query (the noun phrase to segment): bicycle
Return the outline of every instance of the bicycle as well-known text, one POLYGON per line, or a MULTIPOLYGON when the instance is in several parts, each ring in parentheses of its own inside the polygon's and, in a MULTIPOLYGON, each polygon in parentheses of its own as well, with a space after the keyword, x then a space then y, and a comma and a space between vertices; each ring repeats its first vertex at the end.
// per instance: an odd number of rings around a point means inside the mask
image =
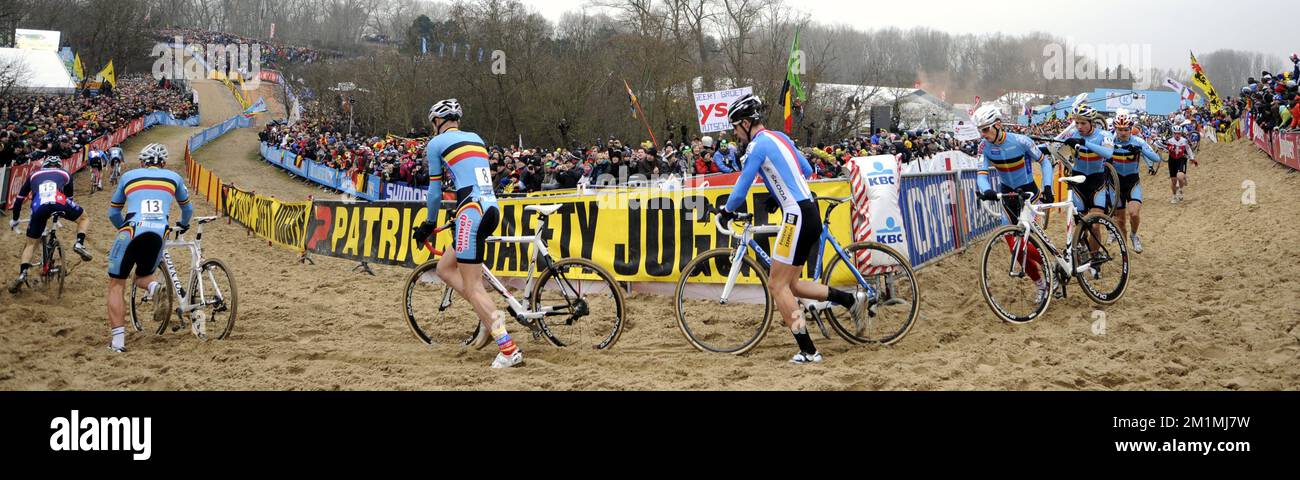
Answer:
POLYGON ((113 186, 118 184, 122 174, 122 160, 111 161, 112 165, 110 176, 110 182, 113 186))
MULTIPOLYGON (((1100 288, 1101 266, 1115 261, 1104 241, 1105 234, 1098 235, 1093 228, 1103 228, 1110 234, 1119 237, 1119 229, 1108 216, 1095 213, 1082 217, 1072 202, 1076 186, 1086 181, 1085 175, 1062 178, 1070 187, 1063 202, 1047 204, 1033 204, 1034 194, 1017 192, 998 194, 999 201, 1018 195, 1025 202, 1016 224, 1004 226, 994 231, 983 252, 981 263, 981 290, 986 301, 995 314, 1005 322, 1020 324, 1031 322, 1045 312, 1053 297, 1065 298, 1069 278, 1074 275, 1085 295, 1097 304, 1108 305, 1116 303, 1125 293, 1129 271, 1129 260, 1126 242, 1115 242, 1119 250, 1120 267, 1116 285, 1107 291, 1100 288), (1066 242, 1064 250, 1058 249, 1035 221, 1036 217, 1054 208, 1066 208, 1066 242), (1047 294, 1036 299, 1038 287, 1033 281, 1017 282, 1029 278, 1030 269, 1037 270, 1046 283, 1047 294), (993 285, 995 268, 1004 263, 1008 265, 1006 273, 1011 280, 1008 285, 993 285), (1007 259, 992 259, 996 252, 1008 252, 1007 259), (1030 264, 1030 250, 1038 252, 1037 259, 1030 264), (1023 307, 1016 304, 1028 298, 1034 302, 1023 307), (1026 293, 1015 287, 1027 283, 1030 288, 1026 293), (1011 311, 1029 306, 1027 311, 1011 311)), ((990 215, 1001 216, 988 202, 980 203, 990 215)))
MULTIPOLYGON (((563 205, 530 205, 524 210, 537 213, 539 222, 534 236, 496 236, 486 239, 487 245, 528 245, 528 269, 523 291, 528 292, 526 305, 513 295, 484 263, 483 278, 496 293, 505 299, 509 315, 531 331, 534 340, 544 339, 558 347, 584 345, 596 350, 604 350, 613 346, 620 337, 626 318, 625 299, 613 276, 602 267, 584 258, 568 258, 557 261, 551 257, 544 235, 547 218, 560 209, 563 205), (534 284, 534 274, 540 272, 534 284)), ((434 236, 423 246, 433 253, 429 260, 411 272, 406 281, 403 300, 408 326, 417 339, 428 345, 446 344, 482 348, 489 337, 470 304, 465 301, 455 302, 454 290, 437 277, 436 268, 443 251, 436 248, 432 240, 438 233, 452 228, 454 221, 435 229, 434 236), (474 318, 475 328, 467 338, 463 325, 449 320, 449 316, 457 319, 474 318)))
MULTIPOLYGON (((721 223, 718 209, 710 208, 717 230, 736 242, 734 247, 720 248, 702 253, 683 267, 675 294, 675 306, 679 328, 692 346, 704 352, 743 354, 751 350, 763 339, 770 327, 773 301, 767 287, 771 259, 753 236, 777 233, 781 227, 776 225, 756 226, 751 223, 753 214, 737 214, 736 221, 747 222, 738 234, 721 223), (712 273, 710 265, 719 272, 728 272, 721 283, 712 273), (761 316, 751 307, 762 304, 761 316), (745 254, 750 250, 754 251, 758 260, 745 254), (738 285, 743 275, 746 285, 738 285)), ((852 294, 865 293, 869 305, 867 318, 859 318, 846 309, 830 302, 798 299, 806 318, 817 324, 824 337, 829 338, 823 318, 841 338, 854 345, 869 344, 891 345, 902 339, 913 327, 919 308, 919 288, 909 261, 891 247, 873 242, 857 242, 843 248, 829 232, 830 214, 838 205, 848 202, 847 198, 817 198, 830 204, 822 222, 822 230, 815 256, 809 260, 813 265, 812 280, 830 286, 841 263, 855 283, 852 294), (823 269, 822 258, 827 242, 834 248, 835 255, 823 269), (886 321, 888 314, 905 314, 891 323, 886 321), (870 261, 865 272, 858 267, 870 261)))
POLYGON ((193 241, 186 241, 183 234, 177 232, 172 240, 166 241, 160 266, 164 277, 160 287, 153 297, 149 297, 146 289, 140 289, 133 281, 129 292, 130 318, 136 332, 144 331, 144 318, 152 319, 158 325, 151 329, 158 335, 164 334, 173 313, 177 318, 177 323, 171 327, 172 332, 177 332, 188 324, 196 337, 204 341, 214 338, 220 340, 228 338, 236 321, 238 304, 236 284, 229 270, 221 260, 203 258, 201 245, 204 225, 219 218, 213 217, 195 217, 196 229, 193 241), (179 248, 188 249, 191 260, 188 289, 184 288, 169 250, 179 248), (217 332, 215 337, 208 336, 209 331, 217 332))
MULTIPOLYGON (((40 273, 36 278, 33 287, 33 278, 28 278, 21 282, 16 283, 8 290, 12 294, 16 294, 21 287, 25 286, 31 290, 42 291, 49 289, 53 285, 57 285, 54 291, 56 300, 62 297, 67 272, 63 252, 57 236, 57 230, 63 227, 60 219, 64 216, 64 212, 54 212, 51 217, 47 226, 41 237, 41 257, 38 263, 30 267, 40 273)), ((18 221, 18 225, 29 224, 31 219, 23 219, 18 221)), ((17 233, 22 233, 15 227, 13 231, 17 233)))

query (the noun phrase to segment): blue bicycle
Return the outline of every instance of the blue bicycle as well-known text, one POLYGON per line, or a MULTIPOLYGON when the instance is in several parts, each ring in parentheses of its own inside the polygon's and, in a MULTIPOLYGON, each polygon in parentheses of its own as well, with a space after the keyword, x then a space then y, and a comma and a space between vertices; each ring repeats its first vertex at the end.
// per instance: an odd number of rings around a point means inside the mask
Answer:
MULTIPOLYGON (((739 214, 735 221, 745 223, 738 233, 722 224, 717 209, 709 209, 717 229, 733 241, 731 246, 708 251, 695 258, 683 268, 675 294, 678 325, 688 341, 701 351, 736 354, 747 353, 760 342, 771 326, 773 302, 767 287, 771 258, 755 239, 755 235, 776 234, 781 226, 756 226, 751 223, 752 214, 739 214), (746 255, 751 250, 757 257, 746 255)), ((858 315, 830 302, 799 299, 804 315, 821 329, 823 336, 830 338, 825 326, 828 322, 836 333, 851 344, 892 344, 902 339, 914 325, 919 309, 919 288, 909 261, 894 249, 876 242, 858 242, 843 248, 829 232, 830 213, 849 198, 818 198, 819 202, 829 203, 822 225, 822 231, 816 256, 811 259, 813 281, 839 288, 851 287, 849 293, 865 292, 871 306, 858 315), (822 256, 827 242, 835 251, 823 269, 822 256)))

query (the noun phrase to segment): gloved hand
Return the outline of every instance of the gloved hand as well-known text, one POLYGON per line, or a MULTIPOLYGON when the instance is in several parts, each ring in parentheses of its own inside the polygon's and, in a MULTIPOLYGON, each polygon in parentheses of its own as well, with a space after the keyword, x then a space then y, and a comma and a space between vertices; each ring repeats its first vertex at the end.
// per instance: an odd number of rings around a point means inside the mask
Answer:
POLYGON ((1147 170, 1149 175, 1153 175, 1156 173, 1154 165, 1149 165, 1147 170))
POLYGON ((1053 189, 1049 188, 1045 188, 1041 196, 1041 203, 1053 203, 1055 202, 1053 189))
POLYGON ((418 245, 423 245, 430 237, 436 228, 436 224, 429 221, 425 221, 413 231, 412 238, 418 245))
POLYGON ((1080 146, 1084 145, 1084 140, 1079 138, 1070 138, 1062 142, 1065 144, 1074 148, 1078 148, 1080 146))
POLYGON ((985 190, 979 194, 979 199, 987 201, 997 201, 998 197, 997 193, 992 190, 985 190))
POLYGON ((735 220, 736 214, 724 208, 719 210, 718 214, 720 218, 720 222, 724 225, 728 224, 735 220))
POLYGON ((189 224, 177 222, 176 227, 176 235, 182 235, 188 232, 189 229, 191 228, 189 224))
POLYGON ((773 196, 769 195, 765 203, 765 210, 770 214, 774 213, 781 208, 779 201, 773 196))

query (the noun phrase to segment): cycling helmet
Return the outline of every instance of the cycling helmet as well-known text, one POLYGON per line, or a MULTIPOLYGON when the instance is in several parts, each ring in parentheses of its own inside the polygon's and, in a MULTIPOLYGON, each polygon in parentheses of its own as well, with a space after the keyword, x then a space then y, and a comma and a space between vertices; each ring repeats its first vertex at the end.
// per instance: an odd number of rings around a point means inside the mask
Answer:
POLYGON ((460 120, 464 114, 461 106, 457 99, 452 98, 439 101, 431 106, 428 116, 428 120, 432 122, 436 119, 460 120))
POLYGON ((985 105, 976 110, 972 119, 980 130, 992 125, 1000 125, 1002 118, 1000 109, 992 105, 985 105))
POLYGON ((732 102, 729 108, 729 121, 734 124, 744 119, 750 119, 760 123, 763 119, 763 111, 765 108, 761 99, 753 94, 749 94, 743 96, 732 102))
POLYGON ((148 145, 140 152, 139 159, 142 165, 148 167, 161 166, 165 165, 168 157, 168 151, 164 145, 157 143, 153 143, 148 145))
POLYGON ((1093 120, 1097 117, 1097 111, 1092 107, 1086 104, 1081 104, 1073 108, 1072 117, 1093 120))
POLYGON ((50 155, 45 157, 41 162, 42 168, 62 168, 62 159, 57 156, 50 155))
POLYGON ((1133 115, 1128 111, 1124 109, 1117 109, 1116 114, 1113 120, 1113 125, 1116 130, 1117 131, 1133 127, 1134 122, 1133 115))

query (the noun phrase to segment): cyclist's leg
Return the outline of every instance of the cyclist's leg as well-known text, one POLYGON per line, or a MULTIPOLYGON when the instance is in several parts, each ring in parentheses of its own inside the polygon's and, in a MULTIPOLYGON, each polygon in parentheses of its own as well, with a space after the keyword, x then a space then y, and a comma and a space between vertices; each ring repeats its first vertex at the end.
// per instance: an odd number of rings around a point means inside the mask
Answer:
POLYGON ((111 332, 111 340, 110 347, 120 351, 124 347, 125 325, 125 305, 124 299, 125 287, 132 271, 135 270, 137 278, 142 274, 151 275, 156 268, 163 244, 161 236, 153 232, 144 232, 137 236, 133 227, 128 226, 119 230, 108 256, 108 268, 109 280, 107 290, 107 308, 111 332))
MULTIPOLYGON (((1026 264, 1022 265, 1025 269, 1026 274, 1035 282, 1039 282, 1041 278, 1040 262, 1041 254, 1032 243, 1025 243, 1023 247, 1011 237, 1003 237, 1012 253, 1017 253, 1019 248, 1028 248, 1025 254, 1026 264)), ((1004 210, 1013 224, 1017 222, 1024 205, 1023 199, 1018 197, 1005 197, 1002 204, 1004 210)), ((1030 192, 1038 194, 1038 188, 1031 183, 1014 189, 1004 185, 1000 189, 1003 194, 1013 192, 1030 192)))
POLYGON ((21 259, 22 264, 30 267, 31 261, 50 217, 54 211, 54 205, 46 205, 37 208, 32 211, 26 232, 26 242, 21 259))
MULTIPOLYGON (((1129 231, 1132 236, 1138 233, 1140 222, 1140 215, 1143 198, 1142 185, 1141 187, 1140 176, 1135 174, 1127 177, 1129 180, 1121 179, 1122 184, 1128 183, 1124 199, 1126 203, 1130 228, 1129 231)), ((1121 222, 1121 230, 1123 231, 1124 226, 1121 222)))
MULTIPOLYGON (((807 330, 807 326, 794 292, 803 266, 807 263, 809 256, 820 240, 820 221, 814 202, 807 200, 799 203, 798 212, 784 211, 781 229, 773 245, 772 262, 769 279, 769 291, 783 322, 790 330, 800 348, 800 353, 792 360, 799 364, 817 360, 818 352, 807 330)), ((825 300, 830 292, 807 291, 814 300, 825 300)))
MULTIPOLYGON (((508 333, 505 324, 505 316, 500 313, 484 288, 482 280, 483 259, 486 240, 496 228, 499 221, 499 212, 495 202, 479 203, 471 199, 460 207, 456 215, 456 230, 454 231, 453 248, 462 287, 458 292, 470 302, 483 327, 491 333, 497 344, 499 352, 498 361, 493 363, 495 367, 502 358, 511 359, 520 351, 508 333)), ((510 362, 502 366, 510 366, 518 362, 510 362)))
POLYGON ((90 215, 84 215, 84 209, 70 199, 66 205, 62 209, 65 213, 64 217, 70 221, 74 221, 77 226, 76 246, 84 249, 84 245, 90 221, 90 215))

